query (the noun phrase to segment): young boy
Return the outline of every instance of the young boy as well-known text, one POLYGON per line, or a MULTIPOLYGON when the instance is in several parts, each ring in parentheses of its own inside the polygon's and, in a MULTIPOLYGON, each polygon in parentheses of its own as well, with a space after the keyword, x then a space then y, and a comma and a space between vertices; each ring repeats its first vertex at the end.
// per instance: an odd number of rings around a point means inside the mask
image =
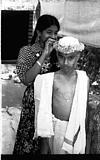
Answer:
POLYGON ((62 37, 58 42, 54 44, 54 48, 57 50, 57 54, 58 62, 60 66, 60 70, 54 73, 50 73, 43 75, 38 76, 35 82, 35 83, 38 82, 38 79, 42 79, 41 80, 40 103, 36 120, 36 132, 37 136, 40 136, 44 138, 43 140, 42 147, 42 153, 46 154, 47 151, 48 153, 48 148, 50 149, 50 153, 53 154, 84 154, 85 152, 86 141, 85 128, 85 120, 86 114, 87 100, 89 85, 89 79, 87 76, 85 71, 82 71, 76 70, 77 64, 77 62, 80 56, 81 51, 84 49, 84 45, 77 40, 76 38, 72 37, 62 37))

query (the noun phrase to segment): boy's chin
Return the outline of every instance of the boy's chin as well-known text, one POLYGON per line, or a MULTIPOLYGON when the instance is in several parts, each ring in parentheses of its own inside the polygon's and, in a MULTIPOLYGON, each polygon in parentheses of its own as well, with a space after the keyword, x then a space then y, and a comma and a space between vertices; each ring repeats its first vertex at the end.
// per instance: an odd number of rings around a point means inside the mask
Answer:
POLYGON ((75 68, 70 66, 64 66, 66 67, 61 67, 67 70, 71 70, 75 68))
POLYGON ((67 67, 62 67, 61 69, 66 72, 70 72, 74 70, 74 67, 73 67, 65 66, 67 67))

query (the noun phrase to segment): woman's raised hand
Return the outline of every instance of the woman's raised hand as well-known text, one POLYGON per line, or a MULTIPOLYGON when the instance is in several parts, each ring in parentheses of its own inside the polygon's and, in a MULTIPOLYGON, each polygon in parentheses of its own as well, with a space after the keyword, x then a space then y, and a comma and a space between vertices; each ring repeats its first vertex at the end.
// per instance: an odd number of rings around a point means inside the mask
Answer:
POLYGON ((46 57, 49 56, 53 49, 53 45, 55 41, 55 39, 50 38, 46 41, 45 46, 43 53, 46 57))

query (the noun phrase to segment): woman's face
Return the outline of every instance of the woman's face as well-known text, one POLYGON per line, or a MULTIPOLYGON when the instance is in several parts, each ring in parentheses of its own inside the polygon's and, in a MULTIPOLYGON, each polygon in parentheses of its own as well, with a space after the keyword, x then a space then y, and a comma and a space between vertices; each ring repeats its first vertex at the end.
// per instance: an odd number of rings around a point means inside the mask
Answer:
POLYGON ((51 26, 43 31, 44 32, 40 33, 40 37, 42 42, 44 43, 50 38, 54 39, 55 41, 57 38, 58 29, 56 25, 53 25, 51 26))

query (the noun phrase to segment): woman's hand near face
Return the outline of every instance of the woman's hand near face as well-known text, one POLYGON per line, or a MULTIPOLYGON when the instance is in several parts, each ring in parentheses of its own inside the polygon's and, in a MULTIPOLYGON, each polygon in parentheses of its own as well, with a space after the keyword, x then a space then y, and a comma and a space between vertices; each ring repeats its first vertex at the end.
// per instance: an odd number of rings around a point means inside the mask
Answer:
POLYGON ((39 75, 41 68, 41 67, 44 61, 50 54, 53 49, 53 45, 55 41, 56 40, 50 38, 46 41, 44 51, 43 50, 42 54, 38 60, 41 65, 41 66, 37 63, 34 64, 32 68, 31 68, 27 71, 25 76, 25 80, 24 84, 27 85, 29 85, 30 82, 34 81, 38 73, 39 75))
POLYGON ((55 39, 50 38, 46 41, 44 51, 43 52, 43 56, 44 54, 47 58, 49 56, 53 49, 53 45, 55 41, 55 39))

